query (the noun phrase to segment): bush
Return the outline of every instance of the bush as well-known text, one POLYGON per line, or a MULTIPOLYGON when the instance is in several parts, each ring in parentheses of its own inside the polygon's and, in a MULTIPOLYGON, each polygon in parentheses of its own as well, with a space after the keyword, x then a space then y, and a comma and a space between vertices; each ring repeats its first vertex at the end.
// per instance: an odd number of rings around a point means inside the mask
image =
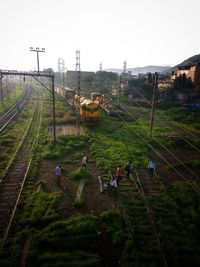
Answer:
POLYGON ((70 178, 74 180, 74 181, 78 181, 78 182, 82 180, 89 181, 91 178, 91 173, 87 170, 84 168, 81 167, 76 170, 70 173, 70 178))

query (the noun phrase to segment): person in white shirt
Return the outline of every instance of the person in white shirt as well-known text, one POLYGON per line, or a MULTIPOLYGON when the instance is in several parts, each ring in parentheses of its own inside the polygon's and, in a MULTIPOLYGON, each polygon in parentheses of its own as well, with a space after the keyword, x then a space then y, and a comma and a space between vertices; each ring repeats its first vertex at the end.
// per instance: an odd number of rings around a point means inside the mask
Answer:
POLYGON ((61 177, 62 174, 61 165, 59 165, 55 168, 55 172, 57 185, 60 185, 61 177))
POLYGON ((82 168, 83 166, 86 170, 87 168, 88 159, 86 155, 84 155, 84 157, 82 159, 82 168))
POLYGON ((110 186, 113 188, 117 188, 117 183, 116 179, 114 179, 110 181, 110 186))
POLYGON ((150 176, 151 174, 152 178, 155 171, 156 167, 156 163, 152 161, 151 160, 148 164, 148 168, 147 166, 150 176))

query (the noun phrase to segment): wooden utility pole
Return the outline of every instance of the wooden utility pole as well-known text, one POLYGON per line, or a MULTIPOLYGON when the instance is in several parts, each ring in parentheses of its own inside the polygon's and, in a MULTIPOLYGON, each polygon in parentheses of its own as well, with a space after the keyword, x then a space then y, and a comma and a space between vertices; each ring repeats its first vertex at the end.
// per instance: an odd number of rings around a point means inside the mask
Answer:
POLYGON ((56 123, 55 108, 55 86, 54 79, 54 75, 51 77, 52 81, 52 94, 53 108, 52 112, 53 118, 53 137, 55 143, 56 140, 56 123))
POLYGON ((152 136, 153 126, 154 121, 155 109, 155 103, 157 91, 158 77, 158 73, 155 72, 153 86, 153 93, 152 98, 151 109, 150 122, 150 126, 149 131, 150 137, 152 136))

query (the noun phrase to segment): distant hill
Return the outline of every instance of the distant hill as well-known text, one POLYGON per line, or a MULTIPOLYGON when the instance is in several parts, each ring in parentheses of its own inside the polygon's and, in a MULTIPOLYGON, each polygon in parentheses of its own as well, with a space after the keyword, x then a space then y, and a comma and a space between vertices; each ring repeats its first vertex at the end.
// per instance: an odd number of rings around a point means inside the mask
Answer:
POLYGON ((164 73, 171 73, 172 71, 176 71, 178 67, 190 66, 195 64, 200 63, 200 54, 196 55, 195 55, 185 60, 181 63, 175 66, 164 71, 164 73))
MULTIPOLYGON (((128 68, 126 72, 131 71, 133 75, 137 75, 139 73, 145 73, 152 72, 150 73, 157 72, 162 72, 167 70, 171 67, 169 66, 145 66, 143 67, 128 68)), ((121 69, 114 69, 110 68, 112 69, 107 69, 104 71, 114 72, 120 74, 124 71, 121 69)))

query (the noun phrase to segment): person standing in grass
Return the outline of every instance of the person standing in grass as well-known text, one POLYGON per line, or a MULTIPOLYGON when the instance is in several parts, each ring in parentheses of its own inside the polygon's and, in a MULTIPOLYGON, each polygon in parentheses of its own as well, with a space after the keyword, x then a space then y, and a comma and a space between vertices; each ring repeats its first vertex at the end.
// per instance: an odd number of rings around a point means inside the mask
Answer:
POLYGON ((151 160, 148 164, 148 168, 147 166, 150 176, 153 177, 156 167, 156 163, 152 161, 151 160))
POLYGON ((88 159, 86 155, 84 155, 82 159, 82 168, 83 166, 86 170, 87 168, 88 159))
POLYGON ((57 185, 60 185, 61 177, 62 174, 61 165, 58 165, 55 169, 56 181, 57 185))
POLYGON ((132 169, 132 161, 130 160, 126 163, 125 167, 124 171, 125 169, 127 179, 129 179, 130 174, 132 169))
POLYGON ((120 180, 122 180, 123 176, 122 170, 122 166, 120 165, 119 165, 116 170, 116 175, 117 179, 116 177, 117 185, 118 185, 120 180))

